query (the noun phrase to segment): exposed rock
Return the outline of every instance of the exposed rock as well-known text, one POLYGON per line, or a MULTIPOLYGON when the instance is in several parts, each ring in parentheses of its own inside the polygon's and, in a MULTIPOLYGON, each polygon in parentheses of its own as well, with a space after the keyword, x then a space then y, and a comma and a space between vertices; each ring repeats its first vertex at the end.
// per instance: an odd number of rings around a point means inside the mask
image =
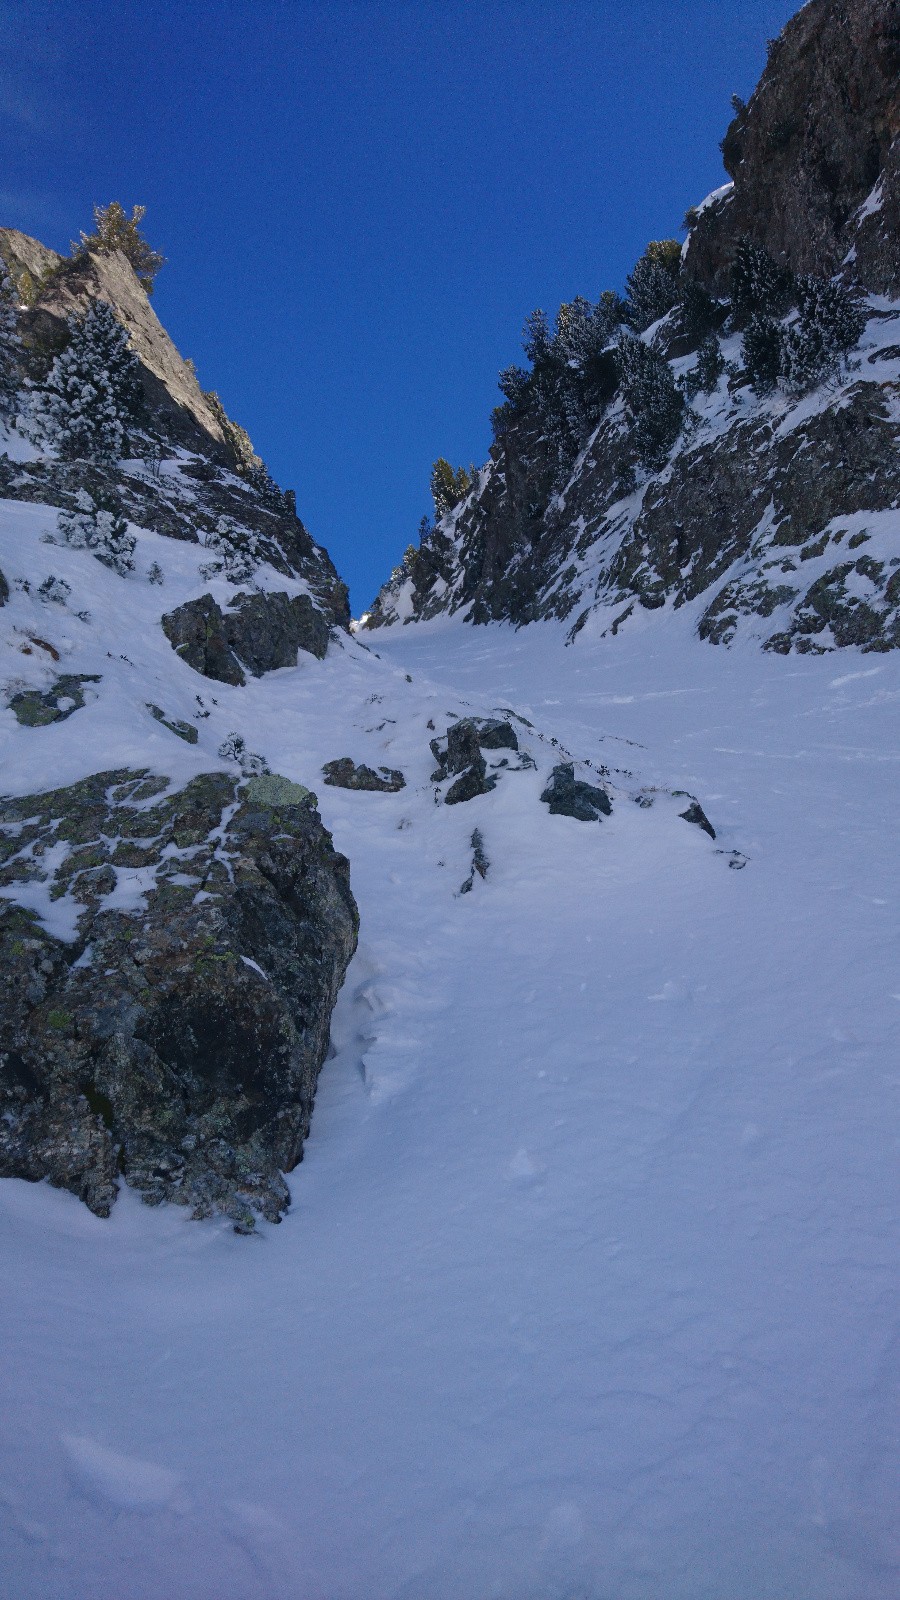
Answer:
POLYGON ((471 893, 476 875, 483 880, 487 877, 490 864, 484 849, 484 840, 480 830, 476 827, 471 834, 472 862, 469 874, 460 887, 459 894, 471 893))
POLYGON ((507 749, 519 751, 518 738, 510 722, 493 718, 481 719, 465 717, 451 723, 443 740, 435 739, 429 743, 439 769, 438 780, 454 773, 460 773, 483 762, 481 749, 507 749))
POLYGON ((0 803, 3 896, 45 902, 52 933, 23 905, 0 902, 0 1174, 49 1181, 80 1196, 99 1216, 110 1213, 120 1172, 151 1204, 166 1199, 190 1206, 195 1216, 225 1213, 245 1232, 257 1213, 278 1221, 290 1199, 282 1175, 300 1160, 320 1067, 327 1051, 330 1014, 356 939, 357 918, 345 858, 335 853, 308 791, 276 775, 244 780, 219 772, 198 777, 174 795, 146 772, 103 772, 73 787, 0 803))
POLYGON ((225 618, 220 607, 210 594, 206 594, 181 606, 161 618, 162 628, 173 647, 186 663, 207 678, 240 686, 247 681, 226 635, 225 618))
POLYGON ((237 685, 245 684, 244 668, 254 678, 281 667, 295 666, 299 649, 321 658, 325 655, 330 634, 327 620, 306 595, 291 597, 284 593, 238 594, 231 610, 223 612, 210 593, 188 602, 162 617, 161 624, 167 637, 186 663, 206 677, 237 685))
POLYGON ((598 821, 602 815, 610 815, 613 810, 606 789, 575 779, 573 763, 561 763, 553 768, 550 781, 540 796, 542 802, 547 804, 551 814, 567 816, 581 821, 598 821))
POLYGON ((40 727, 66 719, 85 705, 84 684, 100 682, 100 676, 92 674, 71 674, 57 677, 49 689, 44 691, 34 688, 21 691, 11 696, 9 705, 20 724, 31 727, 40 727))
POLYGON ((328 622, 307 595, 289 596, 285 593, 238 594, 224 618, 224 631, 231 649, 251 676, 257 677, 277 668, 297 666, 297 651, 304 651, 322 660, 327 652, 330 635, 328 622))
POLYGON ((405 787, 405 778, 401 771, 382 766, 377 771, 364 764, 356 765, 350 756, 333 760, 325 764, 322 769, 325 783, 330 786, 352 790, 386 792, 397 792, 405 787))
POLYGON ((0 607, 6 604, 9 598, 9 584, 1 570, 0 572, 0 607))
MULTIPOLYGON (((697 631, 712 643, 731 643, 741 623, 772 650, 820 650, 854 643, 869 651, 900 646, 900 608, 891 527, 885 522, 880 551, 862 568, 848 565, 839 541, 857 534, 840 521, 900 506, 900 411, 894 362, 900 312, 875 304, 865 339, 880 346, 854 358, 812 395, 799 398, 785 382, 767 397, 755 397, 740 365, 741 342, 728 324, 728 367, 710 401, 698 391, 683 412, 684 427, 661 470, 642 467, 621 400, 611 403, 566 466, 539 407, 529 401, 508 416, 470 492, 405 559, 379 594, 365 621, 370 628, 457 612, 472 622, 568 619, 573 641, 594 611, 603 610, 605 630, 614 635, 639 611, 706 598, 697 631)), ((864 287, 900 295, 900 0, 810 0, 786 27, 753 98, 729 130, 724 152, 735 185, 702 206, 689 238, 685 274, 725 294, 736 240, 746 232, 798 272, 823 276, 839 269, 864 287)), ((672 358, 690 353, 676 321, 656 332, 658 347, 672 358)))
POLYGON ((486 767, 482 757, 479 761, 464 771, 447 790, 444 796, 444 804, 451 805, 465 802, 492 791, 496 784, 496 777, 486 775, 486 767))
MULTIPOLYGON (((64 332, 66 319, 73 313, 82 314, 93 299, 107 301, 130 334, 132 345, 140 360, 146 408, 162 424, 167 437, 233 465, 233 456, 219 421, 190 366, 183 360, 155 313, 127 258, 119 250, 108 254, 84 253, 71 260, 55 256, 33 307, 23 317, 25 338, 52 348, 64 332)), ((37 247, 44 255, 55 255, 14 230, 0 230, 0 254, 24 264, 37 247)))
POLYGON ((497 750, 504 749, 515 751, 519 750, 518 737, 510 722, 491 717, 490 719, 475 719, 478 743, 481 749, 497 750))
POLYGON ((220 464, 204 460, 180 461, 177 474, 160 477, 123 470, 120 466, 44 459, 19 463, 0 454, 0 497, 75 510, 79 491, 86 491, 95 501, 113 499, 130 522, 164 536, 188 542, 202 542, 215 529, 219 518, 226 517, 240 532, 254 536, 259 557, 285 576, 303 579, 328 624, 346 627, 350 619, 347 589, 338 576, 325 550, 316 545, 285 495, 273 501, 220 464))
MULTIPOLYGON (((690 823, 699 827, 713 839, 716 839, 716 832, 699 803, 696 799, 690 797, 690 803, 685 811, 679 813, 680 817, 690 823)), ((680 795, 681 791, 674 791, 680 795)))
POLYGON ((727 293, 729 270, 739 236, 747 235, 796 272, 827 276, 844 267, 855 282, 878 294, 900 292, 900 5, 897 0, 808 0, 771 45, 768 64, 749 103, 739 110, 723 141, 723 160, 734 185, 718 202, 704 208, 690 234, 685 270, 714 290, 727 293))
POLYGON ((181 719, 167 717, 161 707, 151 703, 147 703, 147 708, 155 719, 177 736, 189 744, 196 744, 198 740, 198 731, 195 725, 181 719))

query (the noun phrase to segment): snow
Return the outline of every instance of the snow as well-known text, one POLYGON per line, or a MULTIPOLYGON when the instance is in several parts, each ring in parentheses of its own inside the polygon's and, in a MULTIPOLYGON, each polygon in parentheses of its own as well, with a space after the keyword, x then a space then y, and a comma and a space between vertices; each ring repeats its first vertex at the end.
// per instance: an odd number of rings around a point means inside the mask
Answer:
POLYGON ((860 223, 870 216, 881 210, 883 206, 884 196, 884 179, 882 174, 877 181, 870 193, 857 212, 857 219, 860 223))
MULTIPOLYGON (((216 750, 233 730, 283 775, 309 785, 350 864, 362 939, 339 1001, 304 1162, 289 1178, 294 1206, 283 1224, 247 1239, 123 1191, 109 1221, 42 1183, 0 1182, 0 1268, 6 1423, 0 1439, 0 1596, 23 1600, 538 1600, 896 1600, 900 1570, 895 1434, 898 1346, 894 1303, 898 1060, 897 853, 889 838, 897 787, 898 655, 780 658, 741 638, 728 653, 691 638, 691 607, 640 613, 618 639, 601 639, 598 615, 566 650, 564 626, 470 628, 455 620, 393 628, 236 688, 202 679, 173 654, 158 615, 203 589, 200 548, 138 531, 138 573, 159 559, 165 587, 110 572, 88 553, 40 544, 52 513, 32 504, 0 504, 0 564, 13 590, 0 615, 0 655, 8 675, 46 687, 55 672, 100 672, 95 698, 65 721, 34 730, 0 710, 4 789, 22 794, 130 762, 179 781, 223 764, 216 750), (518 731, 538 770, 502 773, 495 792, 454 808, 435 805, 428 723, 507 706, 531 721, 518 731), (551 764, 569 757, 611 768, 612 817, 590 825, 550 815, 538 799, 551 764), (408 787, 396 794, 350 793, 321 784, 321 763, 342 755, 403 769, 408 787), (681 819, 672 788, 696 794, 718 832, 715 842, 681 819), (187 746, 149 716, 147 700, 196 723, 199 745, 187 746), (42 604, 34 591, 51 567, 73 587, 68 607, 42 604), (491 868, 461 897, 477 825, 491 868), (62 661, 21 650, 30 633, 54 645, 62 661)), ((136 911, 147 885, 138 871, 118 874, 118 902, 136 911)), ((897 537, 884 512, 863 518, 876 543, 897 537)))

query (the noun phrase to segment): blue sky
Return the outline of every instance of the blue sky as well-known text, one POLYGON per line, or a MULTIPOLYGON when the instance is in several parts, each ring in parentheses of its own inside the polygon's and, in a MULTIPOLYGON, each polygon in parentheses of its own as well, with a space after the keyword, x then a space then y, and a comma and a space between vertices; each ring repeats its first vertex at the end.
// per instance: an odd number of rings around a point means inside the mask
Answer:
POLYGON ((778 0, 535 3, 531 0, 443 0, 439 3, 371 0, 140 0, 0 0, 0 223, 19 227, 61 250, 89 224, 94 202, 147 205, 146 234, 169 257, 153 298, 156 310, 207 388, 216 388, 282 485, 296 488, 300 513, 350 584, 354 610, 363 610, 430 508, 427 476, 437 454, 465 463, 486 459, 498 369, 520 357, 519 331, 530 309, 620 286, 648 239, 679 234, 684 210, 724 179, 718 143, 730 117, 730 94, 749 95, 765 62, 765 44, 796 7, 778 0))

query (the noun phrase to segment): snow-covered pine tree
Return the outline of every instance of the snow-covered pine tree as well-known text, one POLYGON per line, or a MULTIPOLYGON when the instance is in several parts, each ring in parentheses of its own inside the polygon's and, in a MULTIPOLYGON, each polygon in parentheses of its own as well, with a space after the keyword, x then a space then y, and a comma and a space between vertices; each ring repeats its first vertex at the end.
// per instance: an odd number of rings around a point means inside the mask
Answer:
POLYGON ((791 272, 778 264, 764 248, 753 244, 747 236, 742 236, 738 241, 731 273, 731 312, 734 325, 739 328, 745 327, 753 317, 778 318, 784 315, 794 302, 796 294, 796 282, 791 272))
POLYGON ((61 541, 71 547, 88 549, 102 562, 123 576, 134 569, 135 536, 129 533, 127 523, 116 503, 109 497, 101 496, 95 501, 85 489, 77 492, 75 509, 61 512, 57 523, 61 541))
POLYGON ((258 536, 250 530, 240 528, 232 519, 220 515, 213 530, 206 534, 203 541, 206 548, 216 553, 216 559, 200 567, 201 576, 208 578, 223 576, 232 583, 239 584, 246 582, 253 576, 262 557, 258 536))
POLYGON ((715 390, 726 365, 718 338, 715 333, 709 333, 700 344, 695 368, 687 374, 684 385, 688 398, 693 398, 699 393, 710 393, 715 390))
POLYGON ((839 284, 812 277, 803 277, 797 283, 798 319, 784 330, 782 340, 782 370, 788 386, 797 393, 806 392, 837 371, 848 353, 858 342, 865 326, 866 317, 860 303, 839 284))
POLYGON ((784 371, 784 330, 773 317, 762 314, 754 314, 747 323, 743 337, 743 357, 745 369, 755 393, 763 395, 772 391, 784 371))
POLYGON ((11 418, 16 414, 21 380, 20 353, 21 348, 17 328, 17 297, 14 286, 2 257, 0 257, 0 420, 11 418))
POLYGON ((641 463, 648 468, 657 469, 663 465, 672 446, 680 433, 683 419, 684 397, 675 382, 669 365, 657 351, 639 339, 622 333, 616 351, 616 360, 621 390, 627 414, 632 424, 631 433, 641 463))
POLYGON ((127 425, 136 418, 139 396, 138 361, 129 345, 129 335, 106 302, 94 301, 83 316, 73 315, 68 319, 69 344, 54 360, 42 387, 33 391, 29 414, 29 431, 36 442, 54 447, 63 458, 113 462, 123 455, 127 425))
POLYGON ((629 304, 628 320, 635 332, 643 332, 672 308, 679 300, 679 281, 681 246, 677 240, 651 241, 627 280, 629 304))

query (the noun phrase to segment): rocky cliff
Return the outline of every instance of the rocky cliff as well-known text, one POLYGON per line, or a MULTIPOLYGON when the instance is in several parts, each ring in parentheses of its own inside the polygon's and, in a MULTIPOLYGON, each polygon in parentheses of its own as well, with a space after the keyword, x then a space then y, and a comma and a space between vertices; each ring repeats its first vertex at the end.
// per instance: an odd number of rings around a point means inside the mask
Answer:
MULTIPOLYGON (((472 489, 405 558, 376 599, 363 624, 370 628, 458 611, 472 623, 570 618, 573 636, 595 613, 598 626, 616 633, 640 607, 686 606, 702 637, 724 644, 746 631, 774 650, 819 650, 854 644, 877 651, 900 645, 900 303, 900 246, 896 212, 900 117, 900 5, 882 0, 811 0, 773 43, 760 85, 727 132, 722 148, 733 180, 687 216, 690 230, 669 312, 637 336, 668 363, 672 395, 685 398, 674 442, 650 465, 642 458, 634 413, 616 382, 614 339, 605 353, 609 391, 563 457, 540 409, 530 399, 511 407, 472 489), (861 337, 813 383, 760 382, 748 368, 745 321, 731 302, 733 265, 742 238, 763 252, 775 276, 839 274, 863 306, 861 337), (701 355, 716 345, 712 379, 700 381, 701 355), (696 327, 698 297, 705 309, 706 330, 696 327)), ((800 314, 784 305, 774 334, 789 341, 800 314)))
POLYGON ((300 1160, 337 994, 356 943, 357 916, 345 858, 335 851, 308 787, 274 774, 238 733, 250 684, 340 651, 348 619, 346 588, 240 430, 201 388, 157 319, 125 255, 84 254, 68 262, 14 230, 2 230, 0 252, 28 298, 17 313, 22 363, 31 383, 20 391, 20 425, 0 420, 0 735, 5 748, 0 842, 0 1175, 51 1180, 106 1216, 123 1178, 151 1202, 173 1199, 199 1217, 221 1212, 247 1232, 258 1215, 277 1222, 290 1200, 284 1174, 300 1160), (139 393, 122 459, 78 457, 31 432, 22 419, 76 318, 98 300, 112 307, 138 358, 139 393))

